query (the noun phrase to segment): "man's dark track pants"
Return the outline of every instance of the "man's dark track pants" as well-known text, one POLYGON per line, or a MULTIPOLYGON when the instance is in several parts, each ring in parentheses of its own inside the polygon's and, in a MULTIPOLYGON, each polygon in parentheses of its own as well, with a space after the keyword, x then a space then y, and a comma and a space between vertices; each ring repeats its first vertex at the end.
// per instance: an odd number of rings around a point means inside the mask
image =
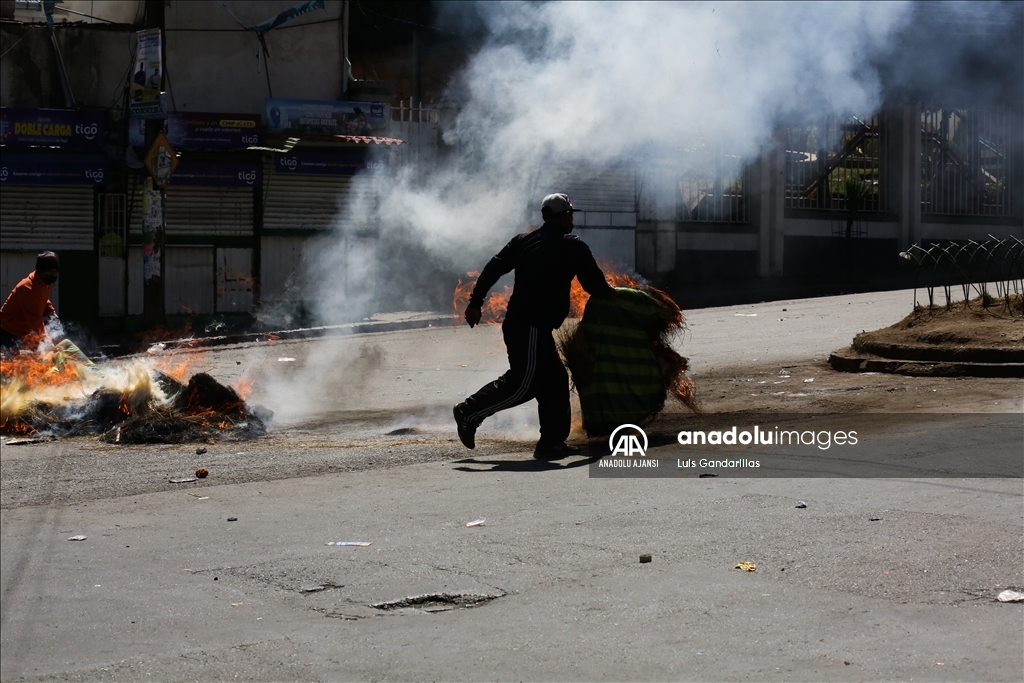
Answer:
POLYGON ((540 425, 540 443, 555 445, 563 443, 570 433, 571 413, 569 399, 568 376, 557 351, 550 329, 525 326, 505 321, 502 332, 507 350, 510 369, 496 380, 484 386, 464 402, 466 420, 475 425, 499 411, 510 408, 537 398, 540 425))

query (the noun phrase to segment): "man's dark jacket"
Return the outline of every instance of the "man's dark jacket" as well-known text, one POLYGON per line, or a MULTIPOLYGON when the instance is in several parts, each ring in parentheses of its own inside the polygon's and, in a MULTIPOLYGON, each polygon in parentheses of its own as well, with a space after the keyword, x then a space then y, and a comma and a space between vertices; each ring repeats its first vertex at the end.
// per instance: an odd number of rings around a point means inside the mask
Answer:
POLYGON ((567 234, 560 228, 547 223, 535 231, 517 235, 485 266, 475 286, 469 303, 470 307, 481 307, 488 292, 502 275, 515 269, 515 284, 506 311, 505 322, 549 329, 557 329, 568 315, 570 305, 569 298, 572 279, 576 276, 583 288, 591 295, 607 293, 610 289, 588 246, 575 235, 567 234))

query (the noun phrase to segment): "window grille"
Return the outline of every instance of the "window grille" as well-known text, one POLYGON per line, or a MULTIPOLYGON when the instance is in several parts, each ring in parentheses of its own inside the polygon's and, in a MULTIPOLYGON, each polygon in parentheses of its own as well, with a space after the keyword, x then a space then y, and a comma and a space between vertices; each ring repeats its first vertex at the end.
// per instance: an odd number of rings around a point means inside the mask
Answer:
POLYGON ((1009 112, 937 108, 922 111, 921 132, 921 213, 987 216, 1012 216, 1010 185, 1013 170, 1011 148, 1013 118, 1009 112))
POLYGON ((749 223, 749 168, 742 157, 728 154, 711 155, 683 173, 678 183, 682 199, 681 220, 700 222, 749 223))
POLYGON ((888 200, 882 160, 887 156, 889 137, 878 115, 866 118, 848 117, 830 117, 821 125, 786 129, 785 169, 786 173, 785 208, 877 212, 888 211, 888 200))
POLYGON ((99 251, 101 256, 121 258, 124 254, 127 225, 127 199, 125 194, 109 193, 99 195, 99 251))

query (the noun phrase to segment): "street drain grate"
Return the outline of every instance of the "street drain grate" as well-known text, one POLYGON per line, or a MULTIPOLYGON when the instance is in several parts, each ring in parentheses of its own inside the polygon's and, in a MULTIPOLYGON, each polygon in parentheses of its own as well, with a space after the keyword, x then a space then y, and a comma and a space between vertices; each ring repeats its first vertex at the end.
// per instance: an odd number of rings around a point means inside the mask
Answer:
POLYGON ((390 611, 404 609, 417 609, 428 612, 436 612, 477 607, 490 601, 503 596, 503 593, 495 595, 464 593, 429 593, 420 595, 412 596, 397 600, 373 603, 369 606, 379 610, 390 611))

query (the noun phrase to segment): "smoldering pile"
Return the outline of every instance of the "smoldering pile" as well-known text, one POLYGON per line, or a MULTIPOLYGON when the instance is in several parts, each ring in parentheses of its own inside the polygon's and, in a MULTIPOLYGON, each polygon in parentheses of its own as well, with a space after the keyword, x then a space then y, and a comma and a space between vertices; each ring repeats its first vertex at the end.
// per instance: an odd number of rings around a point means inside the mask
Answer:
POLYGON ((664 292, 641 283, 629 287, 617 287, 615 297, 589 298, 579 323, 560 329, 557 343, 580 399, 584 429, 592 436, 607 434, 621 424, 642 424, 660 413, 669 394, 675 397, 694 412, 699 412, 692 380, 686 373, 688 360, 672 349, 672 340, 686 328, 679 306, 664 292))
POLYGON ((0 412, 0 433, 26 435, 37 434, 63 437, 95 435, 105 442, 123 444, 208 442, 217 440, 252 438, 266 433, 265 421, 273 414, 262 408, 251 409, 233 388, 222 385, 207 373, 196 373, 185 384, 158 370, 135 363, 123 367, 81 371, 77 380, 39 385, 9 374, 4 378, 2 408, 0 412))

